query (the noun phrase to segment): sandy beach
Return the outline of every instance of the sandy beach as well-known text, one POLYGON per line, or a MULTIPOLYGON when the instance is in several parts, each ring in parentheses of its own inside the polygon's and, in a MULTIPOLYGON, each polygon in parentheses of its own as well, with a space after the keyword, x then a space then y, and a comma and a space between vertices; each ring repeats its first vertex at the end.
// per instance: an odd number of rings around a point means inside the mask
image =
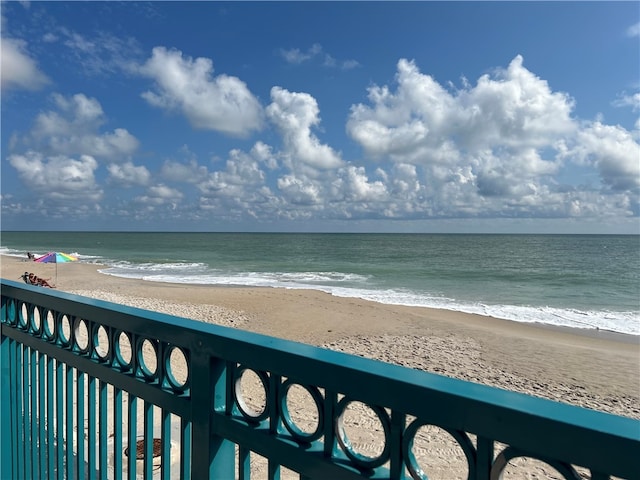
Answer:
MULTIPOLYGON (((160 283, 114 277, 99 272, 100 266, 70 262, 58 266, 56 277, 54 264, 36 264, 5 255, 2 259, 2 277, 16 281, 25 270, 55 281, 58 290, 301 342, 453 377, 629 417, 640 418, 640 338, 603 331, 587 331, 520 323, 444 310, 387 305, 351 298, 341 298, 317 291, 267 288, 219 287, 160 283)), ((434 478, 448 478, 453 472, 449 459, 432 467, 445 474, 434 478)), ((374 443, 363 436, 359 441, 365 450, 374 443)), ((252 469, 260 471, 267 467, 252 464, 252 469)))
POLYGON ((320 346, 410 367, 630 417, 640 418, 640 338, 603 331, 579 330, 520 323, 444 310, 387 305, 351 298, 336 297, 319 291, 266 288, 219 287, 159 283, 115 277, 99 273, 100 266, 78 263, 66 263, 58 266, 56 280, 55 265, 26 262, 19 258, 2 256, 2 278, 17 280, 26 270, 57 281, 58 290, 120 303, 320 346))

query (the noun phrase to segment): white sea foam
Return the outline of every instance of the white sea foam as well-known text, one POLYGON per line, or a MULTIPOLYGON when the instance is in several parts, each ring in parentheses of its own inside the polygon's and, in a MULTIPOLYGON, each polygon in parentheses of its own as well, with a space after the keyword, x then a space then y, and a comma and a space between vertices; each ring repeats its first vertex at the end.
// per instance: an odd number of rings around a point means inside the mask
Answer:
POLYGON ((442 296, 391 289, 371 289, 366 276, 339 272, 240 272, 218 271, 210 269, 204 264, 194 263, 152 264, 133 265, 123 262, 118 265, 100 271, 105 274, 150 281, 172 283, 285 288, 290 289, 314 289, 342 297, 359 298, 385 304, 436 308, 488 316, 526 323, 538 323, 576 328, 609 330, 627 334, 640 335, 640 319, 637 312, 584 311, 550 307, 507 305, 463 302, 442 296))
MULTIPOLYGON (((2 255, 14 257, 19 257, 26 258, 26 252, 23 250, 18 250, 5 247, 0 247, 0 255, 2 255)), ((30 252, 33 253, 37 256, 41 255, 48 252, 36 253, 38 252, 30 252)))
POLYGON ((380 291, 345 289, 327 289, 332 295, 347 297, 355 297, 387 304, 435 308, 443 309, 487 316, 525 323, 538 323, 575 328, 608 330, 627 334, 640 335, 640 318, 637 312, 582 311, 578 310, 547 307, 472 303, 467 303, 448 298, 394 291, 395 290, 380 291))
MULTIPOLYGON (((13 249, 5 247, 0 247, 0 255, 3 255, 13 257, 26 258, 26 251, 22 250, 13 249)), ((87 263, 91 263, 98 260, 103 258, 99 256, 81 254, 77 252, 72 252, 68 254, 78 259, 87 263)), ((49 251, 34 251, 29 252, 38 257, 46 254, 49 251)))
MULTIPOLYGON (((603 329, 640 335, 640 306, 637 302, 637 240, 624 238, 519 236, 495 237, 471 236, 450 237, 414 236, 364 236, 352 237, 312 236, 284 236, 279 238, 297 249, 268 248, 274 238, 251 235, 232 236, 239 244, 238 248, 220 252, 206 243, 195 243, 194 251, 183 252, 184 245, 172 235, 163 238, 165 245, 160 252, 148 245, 148 236, 136 239, 125 234, 127 241, 136 240, 127 252, 103 244, 104 239, 90 234, 78 234, 90 253, 99 255, 89 255, 64 236, 54 244, 64 246, 82 262, 101 265, 101 273, 150 281, 216 285, 237 285, 320 290, 337 296, 361 298, 381 303, 438 308, 480 314, 522 322, 533 322, 589 329, 603 329), (607 259, 598 254, 571 256, 567 252, 581 251, 576 245, 604 246, 616 246, 616 254, 607 259), (351 246, 355 240, 359 247, 346 256, 341 249, 351 246), (300 265, 309 265, 308 271, 295 272, 300 265), (309 244, 300 250, 299 238, 303 238, 309 244), (524 271, 514 271, 513 265, 524 265, 524 271), (261 272, 259 268, 280 270, 261 272), (459 262, 460 252, 467 252, 459 262), (166 264, 155 259, 165 258, 166 264)), ((19 237, 8 246, 0 246, 0 253, 27 260, 24 244, 36 255, 46 254, 47 243, 26 242, 19 237)), ((210 239, 226 238, 214 235, 210 239)))

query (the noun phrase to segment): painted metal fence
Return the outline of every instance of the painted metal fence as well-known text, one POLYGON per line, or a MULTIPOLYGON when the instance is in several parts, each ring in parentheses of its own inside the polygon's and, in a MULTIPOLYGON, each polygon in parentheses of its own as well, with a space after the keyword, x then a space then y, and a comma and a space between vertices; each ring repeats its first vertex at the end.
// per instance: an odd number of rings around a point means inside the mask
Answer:
POLYGON ((440 470, 433 478, 454 478, 454 473, 470 479, 498 479, 525 457, 546 463, 564 479, 640 478, 640 421, 558 403, 283 340, 2 280, 1 287, 1 347, 0 478, 8 478, 170 478, 201 479, 298 478, 302 479, 427 478, 432 456, 445 453, 445 462, 463 459, 461 468, 440 470), (436 438, 449 443, 440 449, 436 438))

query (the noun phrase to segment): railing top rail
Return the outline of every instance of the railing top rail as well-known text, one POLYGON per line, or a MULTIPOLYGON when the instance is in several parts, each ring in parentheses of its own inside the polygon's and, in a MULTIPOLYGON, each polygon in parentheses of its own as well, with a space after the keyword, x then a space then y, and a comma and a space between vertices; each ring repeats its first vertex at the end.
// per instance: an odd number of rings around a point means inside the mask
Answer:
POLYGON ((482 434, 490 430, 492 439, 524 448, 539 448, 541 442, 549 442, 542 450, 562 449, 570 460, 580 464, 591 455, 601 455, 603 448, 614 449, 631 441, 640 446, 640 422, 636 420, 420 371, 268 336, 187 319, 26 285, 1 278, 2 295, 64 314, 95 321, 107 326, 150 337, 218 358, 261 369, 347 395, 370 404, 376 404, 470 433, 482 434), (524 422, 528 427, 525 432, 520 426, 524 422), (566 443, 567 438, 580 441, 566 443))

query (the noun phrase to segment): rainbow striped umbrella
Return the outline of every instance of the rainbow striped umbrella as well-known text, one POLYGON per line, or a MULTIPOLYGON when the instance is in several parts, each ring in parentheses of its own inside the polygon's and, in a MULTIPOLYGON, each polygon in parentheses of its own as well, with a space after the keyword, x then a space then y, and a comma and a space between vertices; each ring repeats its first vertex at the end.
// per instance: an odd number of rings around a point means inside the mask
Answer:
POLYGON ((55 273, 57 282, 57 264, 62 263, 75 261, 79 260, 75 257, 61 252, 50 252, 36 259, 35 262, 44 263, 56 263, 56 271, 55 273))
POLYGON ((61 252, 50 252, 40 257, 35 260, 36 262, 45 263, 61 263, 79 260, 75 257, 61 252))

